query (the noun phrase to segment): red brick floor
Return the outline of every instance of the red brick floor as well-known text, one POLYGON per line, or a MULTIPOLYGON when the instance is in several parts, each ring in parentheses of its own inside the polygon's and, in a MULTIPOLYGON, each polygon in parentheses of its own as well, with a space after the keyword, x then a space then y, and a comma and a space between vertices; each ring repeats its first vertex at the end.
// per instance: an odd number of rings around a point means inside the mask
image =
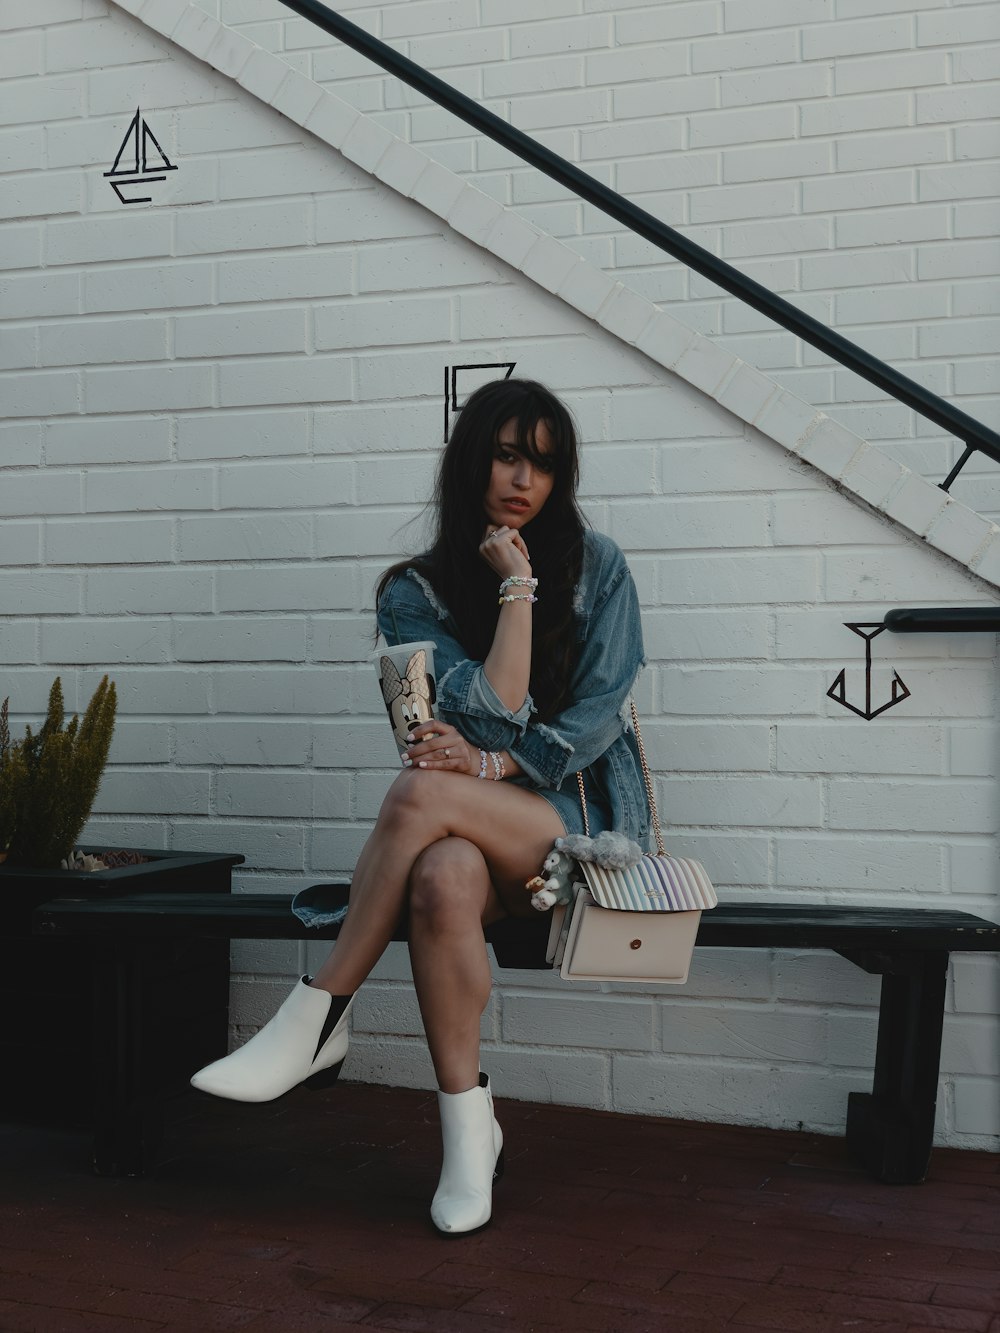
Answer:
POLYGON ((924 1186, 890 1187, 871 1181, 849 1163, 840 1141, 804 1134, 703 1125, 508 1102, 498 1107, 508 1140, 506 1177, 496 1188, 494 1225, 479 1234, 447 1240, 432 1230, 426 1211, 436 1180, 438 1133, 435 1100, 426 1093, 343 1084, 324 1094, 296 1091, 278 1105, 247 1107, 188 1096, 172 1105, 164 1161, 145 1179, 106 1179, 90 1175, 86 1135, 50 1129, 0 1126, 0 1329, 7 1333, 117 1333, 121 1330, 251 1330, 255 1333, 355 1333, 369 1329, 416 1333, 825 1333, 930 1333, 931 1329, 1000 1333, 1000 1155, 937 1150, 924 1186))

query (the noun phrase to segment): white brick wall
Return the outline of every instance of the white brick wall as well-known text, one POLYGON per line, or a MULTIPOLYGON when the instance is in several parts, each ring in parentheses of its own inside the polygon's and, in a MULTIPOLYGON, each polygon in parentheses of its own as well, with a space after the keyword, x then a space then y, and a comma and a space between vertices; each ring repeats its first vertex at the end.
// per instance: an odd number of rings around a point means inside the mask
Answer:
MULTIPOLYGON (((1000 23, 996 6, 982 0, 957 6, 942 0, 871 5, 863 0, 615 0, 551 0, 547 3, 414 4, 412 0, 355 0, 341 6, 345 15, 689 235, 798 303, 815 292, 834 305, 819 318, 995 428, 995 380, 983 381, 997 339, 982 316, 998 313, 995 292, 975 311, 968 341, 953 345, 947 324, 1000 264, 1000 248, 990 239, 969 247, 955 244, 968 236, 995 236, 995 218, 988 206, 970 233, 966 200, 997 195, 1000 23), (918 349, 890 349, 881 342, 887 329, 912 330, 913 301, 932 279, 941 284, 918 316, 924 337, 918 349), (772 254, 785 260, 772 275, 754 271, 772 254)), ((857 409, 854 377, 812 378, 804 391, 801 370, 818 359, 796 339, 769 331, 766 339, 746 339, 732 325, 746 309, 592 209, 580 210, 564 192, 273 0, 251 5, 195 0, 327 87, 548 229, 651 299, 684 304, 684 317, 913 466, 940 481, 957 454, 955 443, 908 411, 880 411, 881 393, 870 389, 857 409)), ((972 460, 954 493, 991 517, 1000 514, 992 462, 972 460)))
MULTIPOLYGON (((875 645, 875 691, 898 669, 912 698, 870 725, 839 709, 825 693, 843 666, 855 698, 864 648, 843 622, 877 620, 896 602, 991 603, 996 589, 837 489, 836 482, 787 450, 797 447, 835 479, 855 456, 855 483, 924 532, 942 521, 943 498, 869 462, 858 443, 708 344, 662 323, 641 339, 768 429, 768 437, 544 289, 557 284, 628 337, 639 337, 647 311, 633 300, 604 304, 613 285, 545 240, 531 252, 539 287, 102 0, 66 0, 43 32, 35 8, 10 1, 0 18, 32 52, 58 49, 62 70, 0 83, 0 105, 49 151, 76 210, 8 224, 0 293, 22 361, 0 373, 8 424, 0 430, 0 656, 18 727, 39 716, 53 674, 62 674, 70 707, 82 706, 105 669, 118 682, 121 722, 90 834, 124 842, 243 851, 242 890, 289 888, 350 871, 395 769, 369 666, 372 585, 379 569, 420 540, 417 516, 442 432, 442 368, 457 362, 510 360, 564 392, 583 426, 586 511, 628 551, 641 593, 650 664, 638 692, 673 845, 705 860, 726 899, 947 904, 997 916, 995 642, 990 638, 880 636, 875 645), (123 209, 102 177, 139 99, 180 168, 152 205, 123 209), (119 65, 97 60, 110 15, 119 65)), ((834 956, 702 951, 684 991, 565 986, 550 974, 501 974, 483 1026, 488 1062, 502 1095, 840 1132, 847 1091, 867 1086, 877 982, 834 956)), ((960 958, 953 969, 938 1128, 942 1143, 993 1146, 1000 1128, 995 1092, 996 971, 989 959, 960 958)), ((358 1015, 352 1076, 426 1085, 431 1081, 402 950, 389 950, 358 1015)), ((237 944, 236 1018, 241 1030, 259 1023, 321 946, 237 944)), ((669 19, 707 41, 702 61, 732 61, 743 28, 786 10, 700 1, 670 7, 669 19)), ((666 11, 619 6, 596 14, 565 5, 584 59, 609 55, 609 32, 642 55, 666 11)), ((441 24, 438 35, 411 36, 462 58, 467 6, 384 6, 400 23, 441 24)), ((912 290, 945 298, 926 315, 929 333, 955 293, 981 284, 938 277, 912 290)), ((283 41, 290 31, 268 6, 224 3, 283 41)), ((411 189, 457 199, 447 174, 411 175, 411 189)), ((19 157, 7 180, 50 179, 47 159, 19 157)), ((945 531, 945 546, 988 539, 968 517, 945 531)), ((519 41, 544 44, 561 25, 525 22, 519 41)), ((830 4, 802 5, 801 24, 831 22, 830 4)), ((460 214, 470 230, 494 225, 484 205, 460 214)), ((527 254, 536 237, 508 226, 504 242, 527 254)), ((851 319, 889 324, 878 306, 851 319)), ((981 568, 1000 577, 992 545, 981 568)), ((264 60, 252 76, 277 86, 264 60)))

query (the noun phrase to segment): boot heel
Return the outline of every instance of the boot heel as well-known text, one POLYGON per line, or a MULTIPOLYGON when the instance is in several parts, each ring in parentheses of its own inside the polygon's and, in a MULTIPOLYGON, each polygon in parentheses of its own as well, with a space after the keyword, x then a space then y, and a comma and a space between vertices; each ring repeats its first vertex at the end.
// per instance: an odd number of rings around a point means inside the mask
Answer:
POLYGON ((505 1169, 504 1149, 502 1147, 496 1162, 493 1175, 494 1182, 503 1177, 505 1169))
POLYGON ((312 1091, 318 1091, 331 1087, 337 1082, 343 1062, 341 1061, 336 1064, 318 1072, 305 1080, 303 1086, 312 1091))

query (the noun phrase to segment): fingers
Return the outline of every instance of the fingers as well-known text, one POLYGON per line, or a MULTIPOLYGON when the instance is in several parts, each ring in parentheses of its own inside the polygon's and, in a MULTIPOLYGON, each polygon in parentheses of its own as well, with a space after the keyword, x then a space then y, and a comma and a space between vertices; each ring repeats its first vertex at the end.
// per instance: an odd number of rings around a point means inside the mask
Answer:
POLYGON ((515 546, 527 559, 528 555, 527 547, 519 530, 510 528, 506 526, 496 527, 491 526, 487 527, 485 535, 480 545, 481 552, 490 545, 497 546, 505 544, 515 546))
POLYGON ((513 574, 530 573, 530 559, 526 545, 518 530, 503 526, 498 528, 489 528, 479 548, 482 558, 498 573, 503 577, 513 574))
POLYGON ((411 730, 409 739, 418 742, 440 738, 441 745, 449 745, 454 743, 455 739, 460 739, 459 734, 453 726, 437 719, 420 724, 411 730))
POLYGON ((459 746, 443 746, 433 749, 411 747, 410 751, 402 757, 403 767, 425 769, 443 769, 458 772, 469 772, 469 748, 463 743, 459 746))
POLYGON ((427 769, 442 769, 460 772, 469 772, 471 749, 468 744, 456 729, 440 721, 432 721, 415 728, 408 739, 408 753, 402 757, 403 766, 427 769))

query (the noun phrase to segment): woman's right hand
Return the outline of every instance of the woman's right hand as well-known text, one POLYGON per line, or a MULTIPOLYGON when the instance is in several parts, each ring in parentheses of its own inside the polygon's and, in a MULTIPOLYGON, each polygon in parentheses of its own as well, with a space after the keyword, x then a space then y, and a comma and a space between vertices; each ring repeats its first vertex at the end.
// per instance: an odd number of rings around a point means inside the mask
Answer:
POLYGON ((522 577, 531 577, 531 566, 528 551, 519 531, 505 526, 497 527, 490 524, 479 547, 479 554, 502 579, 513 576, 522 577))
POLYGON ((448 770, 478 777, 480 761, 479 750, 471 745, 454 726, 439 719, 433 719, 415 728, 408 738, 408 753, 402 759, 404 767, 433 770, 448 770))

